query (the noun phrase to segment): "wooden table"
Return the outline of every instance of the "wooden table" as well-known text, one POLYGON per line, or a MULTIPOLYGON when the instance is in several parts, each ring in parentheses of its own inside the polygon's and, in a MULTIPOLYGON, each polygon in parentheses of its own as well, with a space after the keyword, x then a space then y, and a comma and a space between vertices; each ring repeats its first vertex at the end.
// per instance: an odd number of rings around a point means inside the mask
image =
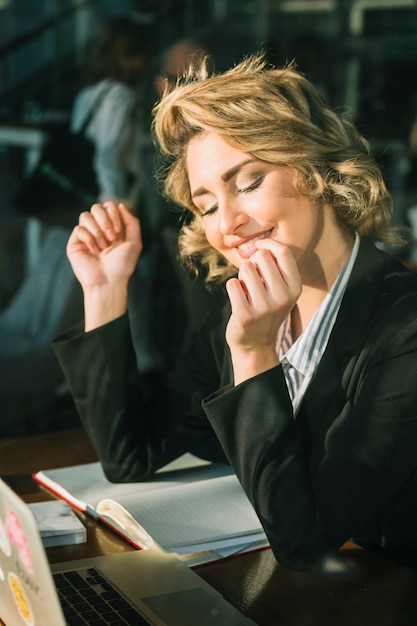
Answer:
MULTIPOLYGON (((353 544, 346 544, 341 552, 342 559, 356 563, 357 571, 353 574, 329 575, 291 572, 277 563, 269 549, 196 568, 197 573, 219 591, 236 607, 249 616, 260 626, 415 626, 417 622, 417 573, 399 566, 353 544)), ((51 499, 52 495, 32 480, 31 475, 36 470, 88 462, 96 460, 96 456, 83 430, 72 430, 7 441, 0 441, 0 475, 28 502, 51 499)), ((132 550, 132 546, 105 527, 80 514, 88 533, 88 542, 84 544, 47 549, 49 562, 57 562, 86 557, 132 550)))

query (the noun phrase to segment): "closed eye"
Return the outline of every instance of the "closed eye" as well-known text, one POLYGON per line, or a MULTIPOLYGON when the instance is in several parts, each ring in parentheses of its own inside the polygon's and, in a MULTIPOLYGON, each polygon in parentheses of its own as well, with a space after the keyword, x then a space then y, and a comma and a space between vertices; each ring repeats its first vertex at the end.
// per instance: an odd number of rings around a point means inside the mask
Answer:
MULTIPOLYGON (((251 184, 245 187, 241 188, 237 188, 237 192, 245 194, 254 191, 260 187, 264 180, 264 176, 260 176, 254 180, 251 184)), ((218 205, 216 204, 201 213, 202 217, 208 216, 213 214, 217 211, 218 205)))
POLYGON ((249 193, 259 188, 263 182, 264 178, 263 176, 260 176, 253 182, 249 185, 245 187, 241 188, 238 188, 238 192, 241 193, 249 193))
POLYGON ((218 207, 218 205, 216 204, 202 212, 201 215, 203 217, 208 216, 215 213, 218 207))

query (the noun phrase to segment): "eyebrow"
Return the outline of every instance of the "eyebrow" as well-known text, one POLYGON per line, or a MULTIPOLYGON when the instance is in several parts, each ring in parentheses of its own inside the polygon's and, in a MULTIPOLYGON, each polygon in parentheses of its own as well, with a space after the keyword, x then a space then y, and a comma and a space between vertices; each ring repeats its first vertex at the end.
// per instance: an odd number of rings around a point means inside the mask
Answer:
MULTIPOLYGON (((225 172, 220 178, 225 182, 229 182, 242 168, 248 164, 258 161, 258 159, 253 158, 249 158, 235 165, 225 172)), ((192 199, 203 195, 207 193, 207 191, 204 187, 200 187, 192 193, 192 199)))

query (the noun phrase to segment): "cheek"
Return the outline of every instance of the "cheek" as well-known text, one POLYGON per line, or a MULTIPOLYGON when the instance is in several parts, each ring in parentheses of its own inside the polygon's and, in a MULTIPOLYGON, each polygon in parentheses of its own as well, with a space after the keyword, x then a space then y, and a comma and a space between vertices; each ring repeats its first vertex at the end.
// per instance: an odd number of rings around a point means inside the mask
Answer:
POLYGON ((238 266, 239 259, 235 251, 231 250, 224 242, 223 238, 218 228, 217 228, 210 223, 210 225, 205 224, 205 234, 208 244, 214 249, 223 257, 230 263, 235 266, 238 266))
POLYGON ((206 238, 209 244, 213 247, 217 249, 220 244, 220 238, 218 229, 214 226, 214 219, 210 219, 205 222, 203 222, 203 226, 206 238))

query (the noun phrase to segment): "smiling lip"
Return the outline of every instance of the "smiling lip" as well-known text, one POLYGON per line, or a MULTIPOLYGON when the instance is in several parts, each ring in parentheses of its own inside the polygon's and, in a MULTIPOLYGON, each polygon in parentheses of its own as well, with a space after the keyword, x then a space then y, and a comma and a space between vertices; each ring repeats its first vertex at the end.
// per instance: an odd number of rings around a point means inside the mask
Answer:
POLYGON ((264 232, 260 234, 256 234, 250 237, 241 239, 232 246, 236 248, 241 256, 246 258, 251 255, 255 248, 255 242, 259 240, 267 238, 271 233, 272 229, 264 232))

